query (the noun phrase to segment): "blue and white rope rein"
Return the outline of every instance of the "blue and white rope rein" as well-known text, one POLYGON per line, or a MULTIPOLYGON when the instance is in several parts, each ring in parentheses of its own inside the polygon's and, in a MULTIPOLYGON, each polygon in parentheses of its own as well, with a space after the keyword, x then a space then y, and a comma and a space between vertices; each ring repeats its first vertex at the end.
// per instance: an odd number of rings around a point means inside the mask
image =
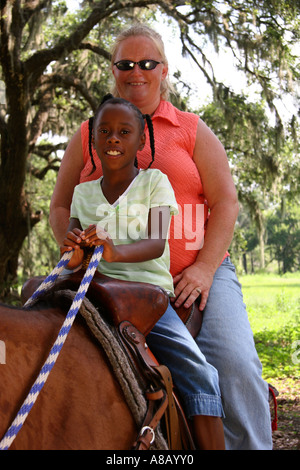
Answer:
POLYGON ((73 249, 72 251, 64 253, 57 265, 44 281, 40 285, 33 294, 27 301, 24 305, 24 308, 30 307, 36 302, 38 298, 49 290, 54 284, 56 280, 59 275, 68 264, 73 254, 73 249))
MULTIPOLYGON (((97 246, 94 251, 87 269, 74 299, 64 322, 60 330, 57 338, 50 352, 48 357, 22 406, 12 424, 0 442, 0 450, 7 450, 10 446, 24 423, 29 413, 45 383, 55 363, 65 341, 70 330, 96 270, 101 258, 103 250, 103 246, 97 246)), ((52 286, 57 278, 69 261, 74 252, 65 252, 58 264, 51 273, 44 281, 34 293, 30 299, 24 304, 24 307, 32 306, 42 294, 48 291, 52 286)))

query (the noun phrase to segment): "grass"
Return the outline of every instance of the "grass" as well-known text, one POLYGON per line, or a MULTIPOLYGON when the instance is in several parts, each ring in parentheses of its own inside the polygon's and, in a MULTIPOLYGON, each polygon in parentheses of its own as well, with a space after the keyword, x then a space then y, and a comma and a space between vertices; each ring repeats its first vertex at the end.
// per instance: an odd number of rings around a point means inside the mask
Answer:
POLYGON ((282 276, 270 274, 249 275, 240 277, 245 301, 258 353, 263 366, 263 374, 265 379, 286 379, 299 384, 300 358, 300 272, 282 276))
MULTIPOLYGON (((299 376, 300 366, 300 272, 282 276, 271 274, 259 274, 240 277, 245 301, 251 326, 253 331, 257 351, 263 366, 263 379, 275 386, 279 393, 277 400, 278 410, 278 430, 273 433, 273 449, 278 450, 300 450, 299 438, 300 432, 299 406, 300 384, 299 376)), ((274 417, 274 407, 270 404, 272 417, 274 417)))

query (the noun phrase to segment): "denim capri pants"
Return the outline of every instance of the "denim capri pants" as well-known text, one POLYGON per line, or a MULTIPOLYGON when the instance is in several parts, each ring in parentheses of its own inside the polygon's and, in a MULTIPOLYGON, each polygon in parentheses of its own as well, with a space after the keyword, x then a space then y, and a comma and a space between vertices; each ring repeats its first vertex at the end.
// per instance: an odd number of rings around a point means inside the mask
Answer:
POLYGON ((218 417, 224 417, 217 370, 207 362, 193 338, 184 324, 170 304, 164 314, 158 321, 147 337, 147 343, 159 362, 167 366, 171 372, 173 381, 182 399, 186 414, 190 418, 196 415, 206 415, 218 417))

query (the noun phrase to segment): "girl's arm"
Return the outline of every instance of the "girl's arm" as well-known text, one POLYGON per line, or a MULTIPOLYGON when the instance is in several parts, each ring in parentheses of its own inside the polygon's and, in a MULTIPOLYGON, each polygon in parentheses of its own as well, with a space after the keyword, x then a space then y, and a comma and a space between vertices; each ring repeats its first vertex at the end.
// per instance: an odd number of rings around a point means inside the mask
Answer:
POLYGON ((124 245, 115 245, 107 232, 94 224, 81 233, 80 237, 88 246, 99 245, 104 245, 103 258, 108 262, 125 262, 130 263, 141 262, 160 257, 164 253, 166 239, 168 234, 168 230, 170 218, 170 210, 168 206, 157 207, 150 210, 148 220, 148 239, 139 240, 133 243, 124 245))

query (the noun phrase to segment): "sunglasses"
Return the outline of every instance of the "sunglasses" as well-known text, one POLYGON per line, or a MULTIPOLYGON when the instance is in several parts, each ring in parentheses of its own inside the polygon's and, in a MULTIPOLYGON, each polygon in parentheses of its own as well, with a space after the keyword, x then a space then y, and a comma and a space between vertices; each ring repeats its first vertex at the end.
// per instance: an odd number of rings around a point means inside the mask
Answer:
POLYGON ((143 60, 136 62, 128 60, 121 60, 119 61, 114 63, 114 64, 118 69, 122 71, 126 71, 133 70, 136 64, 138 65, 141 70, 151 70, 155 69, 157 65, 163 63, 153 60, 148 59, 150 60, 143 60))

